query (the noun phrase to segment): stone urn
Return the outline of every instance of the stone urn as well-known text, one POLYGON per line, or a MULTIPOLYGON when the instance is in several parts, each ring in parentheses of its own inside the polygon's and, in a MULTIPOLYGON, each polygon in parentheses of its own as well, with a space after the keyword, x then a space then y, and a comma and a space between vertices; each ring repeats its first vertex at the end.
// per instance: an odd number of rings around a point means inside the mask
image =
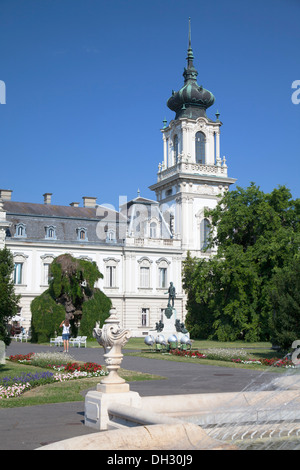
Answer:
POLYGON ((120 367, 123 358, 122 347, 127 343, 131 336, 130 330, 121 328, 120 325, 116 310, 113 306, 110 311, 110 316, 105 322, 102 329, 96 327, 93 331, 93 335, 97 340, 100 345, 104 348, 105 352, 104 356, 107 369, 109 373, 100 382, 101 384, 108 385, 124 384, 125 380, 120 377, 117 372, 120 367))

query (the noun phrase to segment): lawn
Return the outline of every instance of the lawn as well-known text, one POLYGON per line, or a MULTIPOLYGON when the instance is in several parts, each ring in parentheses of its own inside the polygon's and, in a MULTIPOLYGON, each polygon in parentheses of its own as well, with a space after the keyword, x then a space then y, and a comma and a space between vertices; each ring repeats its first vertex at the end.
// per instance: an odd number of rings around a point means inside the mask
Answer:
MULTIPOLYGON (((202 350, 212 348, 226 348, 243 349, 255 350, 257 349, 275 353, 274 351, 271 351, 271 343, 267 342, 263 342, 247 343, 243 341, 228 342, 224 342, 205 340, 192 340, 192 348, 195 349, 202 350)), ((143 338, 130 338, 123 349, 130 349, 139 350, 144 349, 148 350, 149 348, 145 343, 143 338)), ((88 347, 95 347, 99 343, 94 343, 94 346, 91 340, 91 346, 88 347)))
MULTIPOLYGON (((96 377, 92 378, 83 378, 62 382, 56 382, 35 387, 25 392, 18 397, 8 398, 4 398, 0 400, 0 408, 19 407, 45 404, 50 403, 56 403, 76 401, 84 401, 85 392, 89 389, 94 389, 101 379, 101 377, 96 377)), ((45 368, 22 364, 9 361, 6 361, 6 364, 0 366, 0 379, 10 376, 17 377, 23 374, 49 371, 49 368, 45 368)), ((154 380, 163 379, 163 377, 134 371, 129 371, 121 368, 118 374, 128 382, 143 380, 154 380)))

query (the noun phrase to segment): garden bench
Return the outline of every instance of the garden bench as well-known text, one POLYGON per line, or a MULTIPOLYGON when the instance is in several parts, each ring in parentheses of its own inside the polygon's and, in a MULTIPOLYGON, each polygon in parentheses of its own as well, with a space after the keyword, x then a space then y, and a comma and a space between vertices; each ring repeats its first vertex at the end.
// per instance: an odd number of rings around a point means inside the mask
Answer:
POLYGON ((11 336, 11 339, 13 339, 18 342, 18 341, 22 342, 23 340, 27 342, 28 338, 29 337, 27 333, 19 333, 21 334, 17 334, 13 336, 11 336))
POLYGON ((53 343, 54 345, 55 346, 62 346, 63 344, 62 336, 59 336, 55 338, 50 338, 50 347, 53 343))
POLYGON ((83 347, 86 347, 86 344, 87 336, 78 336, 78 337, 70 339, 69 344, 75 347, 76 346, 81 347, 83 344, 83 347))

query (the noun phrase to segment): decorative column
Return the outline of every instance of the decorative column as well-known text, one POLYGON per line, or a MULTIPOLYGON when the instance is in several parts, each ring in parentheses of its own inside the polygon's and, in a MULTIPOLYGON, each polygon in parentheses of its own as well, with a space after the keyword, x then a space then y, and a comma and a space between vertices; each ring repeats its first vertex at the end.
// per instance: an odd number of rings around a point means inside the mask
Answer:
POLYGON ((104 359, 107 366, 108 375, 101 380, 96 389, 87 393, 85 399, 85 425, 98 430, 102 430, 111 429, 117 426, 110 420, 109 407, 115 404, 122 404, 137 407, 141 407, 141 396, 136 392, 130 391, 129 384, 119 376, 118 372, 123 358, 122 349, 131 336, 130 330, 121 328, 116 310, 113 306, 110 311, 110 316, 105 322, 102 329, 98 328, 94 328, 93 335, 101 346, 103 346, 105 352, 104 359))
POLYGON ((129 391, 129 384, 126 384, 124 379, 119 376, 117 371, 119 370, 123 357, 121 350, 130 338, 131 334, 130 330, 121 328, 117 316, 116 310, 113 306, 110 311, 110 317, 106 320, 102 329, 98 328, 94 328, 93 335, 97 340, 99 344, 104 347, 105 352, 104 357, 107 365, 108 375, 100 381, 100 385, 98 385, 97 389, 104 392, 113 392, 115 391, 120 392, 129 391))

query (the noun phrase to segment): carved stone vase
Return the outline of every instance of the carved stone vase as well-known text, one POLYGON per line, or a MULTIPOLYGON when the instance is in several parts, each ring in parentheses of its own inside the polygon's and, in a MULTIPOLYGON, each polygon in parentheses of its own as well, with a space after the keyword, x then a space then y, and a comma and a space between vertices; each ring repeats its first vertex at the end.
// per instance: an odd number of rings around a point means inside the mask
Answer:
POLYGON ((101 384, 109 385, 122 384, 126 381, 120 377, 117 372, 120 367, 123 357, 122 348, 132 336, 130 330, 125 329, 121 329, 116 310, 113 306, 110 311, 110 316, 105 322, 102 329, 96 327, 93 331, 93 335, 97 340, 100 345, 104 347, 105 353, 104 355, 105 361, 109 374, 100 381, 101 384))

